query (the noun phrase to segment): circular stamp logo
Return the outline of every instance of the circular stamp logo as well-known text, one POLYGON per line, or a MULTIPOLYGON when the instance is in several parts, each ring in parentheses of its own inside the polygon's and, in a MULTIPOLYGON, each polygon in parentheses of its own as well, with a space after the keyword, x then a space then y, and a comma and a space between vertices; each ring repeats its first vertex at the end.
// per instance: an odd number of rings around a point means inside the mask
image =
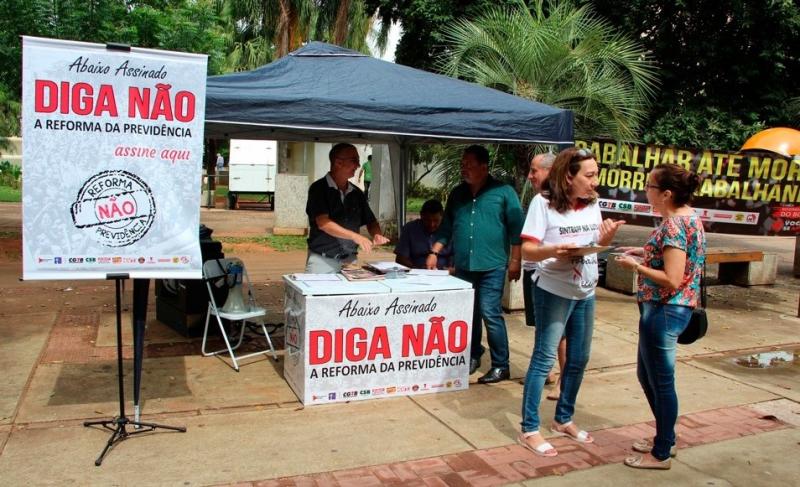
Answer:
POLYGON ((139 176, 123 170, 111 170, 97 173, 84 183, 78 193, 76 200, 70 208, 75 227, 89 231, 94 239, 103 245, 111 247, 122 247, 130 245, 141 239, 150 229, 156 214, 156 207, 152 191, 139 176))

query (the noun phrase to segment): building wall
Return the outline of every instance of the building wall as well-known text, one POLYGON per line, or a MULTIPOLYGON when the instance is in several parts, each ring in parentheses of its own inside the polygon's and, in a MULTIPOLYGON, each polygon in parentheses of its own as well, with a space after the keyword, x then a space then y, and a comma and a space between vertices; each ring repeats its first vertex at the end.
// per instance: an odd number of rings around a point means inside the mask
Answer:
POLYGON ((22 165, 22 138, 18 137, 9 137, 5 139, 11 145, 4 149, 0 149, 0 161, 7 161, 20 166, 22 165))
MULTIPOLYGON (((307 197, 307 188, 315 181, 325 176, 330 167, 328 155, 333 144, 327 143, 303 142, 282 142, 284 149, 279 149, 279 166, 281 173, 287 176, 278 179, 275 197, 276 205, 276 231, 283 233, 296 233, 299 228, 305 229, 308 225, 305 219, 305 208, 307 197), (302 188, 301 179, 297 176, 306 176, 305 188, 302 188)), ((367 144, 356 144, 362 164, 372 152, 372 147, 367 144)), ((357 170, 356 175, 351 181, 358 186, 363 189, 363 178, 361 172, 357 170)), ((373 209, 377 216, 379 212, 375 207, 375 202, 371 199, 373 209)), ((373 161, 373 174, 378 169, 373 161)))

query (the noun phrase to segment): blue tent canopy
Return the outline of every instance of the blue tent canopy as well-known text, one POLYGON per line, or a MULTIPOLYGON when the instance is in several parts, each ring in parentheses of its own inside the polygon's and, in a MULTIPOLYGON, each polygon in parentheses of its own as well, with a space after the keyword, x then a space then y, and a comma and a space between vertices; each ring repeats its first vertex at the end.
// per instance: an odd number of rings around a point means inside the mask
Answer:
POLYGON ((384 61, 358 52, 319 42, 313 42, 274 62, 251 71, 211 77, 207 81, 206 138, 239 138, 307 141, 379 143, 462 143, 475 142, 539 144, 573 144, 573 116, 571 112, 528 100, 474 84, 384 61))

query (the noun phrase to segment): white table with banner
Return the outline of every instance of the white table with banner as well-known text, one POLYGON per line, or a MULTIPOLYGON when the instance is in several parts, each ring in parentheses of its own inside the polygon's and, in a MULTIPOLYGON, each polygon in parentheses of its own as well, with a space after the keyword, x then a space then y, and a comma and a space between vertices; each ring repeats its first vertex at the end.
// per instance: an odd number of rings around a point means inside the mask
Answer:
POLYGON ((473 292, 470 283, 450 276, 408 276, 403 278, 368 281, 346 281, 342 275, 317 276, 292 274, 284 276, 285 296, 286 349, 284 371, 285 379, 304 405, 461 390, 468 388, 473 299, 473 292))

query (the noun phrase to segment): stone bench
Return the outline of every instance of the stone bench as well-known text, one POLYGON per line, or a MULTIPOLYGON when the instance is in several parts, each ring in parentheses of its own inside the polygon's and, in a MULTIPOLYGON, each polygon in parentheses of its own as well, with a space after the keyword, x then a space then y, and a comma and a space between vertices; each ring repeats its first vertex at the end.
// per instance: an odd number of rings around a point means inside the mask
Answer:
POLYGON ((759 251, 725 248, 708 248, 706 258, 707 264, 719 264, 718 282, 722 284, 734 284, 742 286, 765 285, 770 285, 775 283, 777 275, 778 257, 776 253, 766 253, 759 251))
POLYGON ((505 278, 505 284, 501 304, 504 310, 508 312, 524 310, 523 283, 523 276, 520 276, 520 279, 516 281, 509 281, 505 278))
MULTIPOLYGON (((777 254, 752 250, 721 247, 709 247, 706 253, 706 263, 719 265, 718 280, 719 284, 733 284, 742 286, 765 285, 775 284, 777 273, 778 259, 777 254)), ((606 288, 628 294, 634 294, 637 290, 637 276, 635 272, 619 265, 613 257, 609 257, 606 269, 606 288)))

